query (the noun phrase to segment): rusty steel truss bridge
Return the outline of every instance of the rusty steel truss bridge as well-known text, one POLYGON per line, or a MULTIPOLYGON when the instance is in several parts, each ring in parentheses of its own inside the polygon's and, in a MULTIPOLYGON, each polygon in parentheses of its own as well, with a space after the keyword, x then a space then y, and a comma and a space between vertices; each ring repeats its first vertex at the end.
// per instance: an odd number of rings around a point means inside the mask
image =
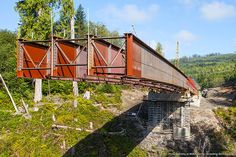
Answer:
POLYGON ((179 69, 133 34, 129 33, 125 33, 123 36, 117 37, 100 37, 89 35, 85 38, 69 39, 64 39, 56 37, 52 37, 50 40, 38 41, 30 41, 22 39, 18 39, 17 50, 17 77, 24 78, 56 79, 61 80, 66 80, 83 81, 99 83, 101 82, 117 84, 129 84, 143 86, 157 89, 172 92, 183 93, 187 91, 193 94, 197 94, 198 91, 195 83, 192 79, 188 77, 179 69), (119 41, 119 44, 113 44, 113 41, 119 41))

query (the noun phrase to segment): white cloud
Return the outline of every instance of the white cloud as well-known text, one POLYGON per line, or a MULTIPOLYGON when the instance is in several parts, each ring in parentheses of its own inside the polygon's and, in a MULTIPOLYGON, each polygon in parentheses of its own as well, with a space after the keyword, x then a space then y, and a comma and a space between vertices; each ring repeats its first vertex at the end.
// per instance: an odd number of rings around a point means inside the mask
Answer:
POLYGON ((210 21, 217 20, 218 20, 230 17, 236 16, 236 7, 232 5, 226 4, 222 2, 211 2, 213 3, 208 3, 203 5, 200 9, 201 12, 204 18, 208 19, 206 20, 212 20, 210 21))
POLYGON ((197 38, 197 36, 190 32, 186 30, 182 30, 175 35, 175 39, 178 41, 185 42, 189 42, 187 43, 195 41, 197 38))
POLYGON ((133 22, 142 22, 150 20, 155 14, 159 10, 159 6, 155 4, 151 5, 144 9, 140 8, 136 5, 132 4, 129 4, 125 5, 121 8, 117 8, 116 6, 112 5, 107 6, 103 11, 107 17, 108 14, 109 18, 116 18, 116 20, 128 21, 133 22))

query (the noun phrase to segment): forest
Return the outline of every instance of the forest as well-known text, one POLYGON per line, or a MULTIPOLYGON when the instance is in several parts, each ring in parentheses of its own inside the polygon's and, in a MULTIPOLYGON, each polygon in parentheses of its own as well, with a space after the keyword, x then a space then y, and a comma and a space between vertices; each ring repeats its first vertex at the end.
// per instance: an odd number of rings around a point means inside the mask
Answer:
POLYGON ((222 54, 216 53, 212 53, 207 55, 202 56, 198 55, 194 55, 191 57, 184 57, 180 58, 180 69, 184 72, 189 76, 195 79, 195 81, 199 84, 201 88, 207 88, 216 87, 222 85, 226 83, 234 80, 235 82, 236 76, 236 53, 222 54))

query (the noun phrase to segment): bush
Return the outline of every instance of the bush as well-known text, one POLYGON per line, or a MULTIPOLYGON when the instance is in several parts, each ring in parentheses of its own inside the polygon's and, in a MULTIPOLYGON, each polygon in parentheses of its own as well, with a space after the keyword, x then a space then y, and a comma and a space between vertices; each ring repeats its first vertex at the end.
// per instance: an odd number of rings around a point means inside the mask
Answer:
POLYGON ((107 84, 101 84, 97 86, 96 91, 96 92, 101 93, 115 93, 119 91, 120 89, 121 88, 117 85, 107 84))

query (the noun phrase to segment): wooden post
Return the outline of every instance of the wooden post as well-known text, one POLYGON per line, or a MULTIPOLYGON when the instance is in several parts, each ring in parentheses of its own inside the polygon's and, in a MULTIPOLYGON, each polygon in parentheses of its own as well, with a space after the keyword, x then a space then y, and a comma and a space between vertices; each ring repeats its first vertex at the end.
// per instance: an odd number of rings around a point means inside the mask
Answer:
POLYGON ((11 94, 8 89, 8 87, 7 87, 3 78, 1 74, 0 73, 0 77, 4 86, 5 87, 8 94, 10 98, 15 110, 16 110, 17 113, 19 113, 19 111, 15 103, 11 94))
POLYGON ((23 99, 22 97, 21 99, 21 103, 22 101, 23 107, 24 107, 27 114, 29 115, 29 113, 28 108, 23 99))

